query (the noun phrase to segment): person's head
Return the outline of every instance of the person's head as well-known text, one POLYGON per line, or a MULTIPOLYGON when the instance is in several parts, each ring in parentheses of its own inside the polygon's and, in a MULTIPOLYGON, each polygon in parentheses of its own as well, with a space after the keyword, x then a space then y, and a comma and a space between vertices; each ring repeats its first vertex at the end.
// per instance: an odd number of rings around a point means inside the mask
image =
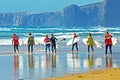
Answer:
POLYGON ((48 35, 46 35, 46 38, 48 38, 48 35))
POLYGON ((32 35, 30 32, 29 35, 32 35))
POLYGON ((54 37, 54 34, 51 34, 51 37, 54 37))
POLYGON ((76 33, 73 34, 76 35, 76 33))
POLYGON ((91 36, 91 33, 87 34, 90 36, 91 36))
POLYGON ((109 34, 109 32, 110 31, 106 30, 106 34, 109 34))
POLYGON ((108 30, 106 33, 109 34, 108 30))
POLYGON ((12 35, 17 35, 15 33, 12 35))

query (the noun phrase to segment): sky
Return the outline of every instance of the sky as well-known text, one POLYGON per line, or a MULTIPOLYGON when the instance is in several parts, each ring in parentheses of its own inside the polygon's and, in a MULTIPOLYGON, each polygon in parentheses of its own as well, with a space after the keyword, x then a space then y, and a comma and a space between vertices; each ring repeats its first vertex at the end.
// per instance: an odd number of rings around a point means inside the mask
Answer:
POLYGON ((102 2, 104 0, 0 0, 0 12, 38 12, 36 13, 43 12, 49 12, 62 11, 64 7, 75 4, 75 5, 80 6, 84 5, 98 2, 102 2))

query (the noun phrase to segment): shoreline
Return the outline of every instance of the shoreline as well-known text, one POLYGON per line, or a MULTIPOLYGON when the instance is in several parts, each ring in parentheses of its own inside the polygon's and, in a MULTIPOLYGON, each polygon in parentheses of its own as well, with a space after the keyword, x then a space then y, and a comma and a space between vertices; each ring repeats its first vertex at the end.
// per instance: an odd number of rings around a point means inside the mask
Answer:
MULTIPOLYGON (((103 72, 98 72, 100 71, 107 68, 115 68, 115 69, 120 67, 119 49, 119 45, 115 46, 113 50, 113 57, 111 61, 110 56, 108 52, 108 59, 105 59, 104 56, 104 48, 100 49, 99 48, 95 48, 94 56, 93 57, 91 52, 89 57, 88 58, 87 50, 87 46, 86 46, 82 44, 79 45, 79 50, 77 55, 76 49, 74 49, 73 55, 71 51, 71 46, 65 46, 65 44, 61 45, 60 49, 57 49, 57 53, 56 55, 52 55, 52 53, 46 55, 44 51, 45 47, 46 46, 40 45, 38 45, 34 46, 34 51, 33 55, 29 55, 27 51, 27 45, 22 45, 20 48, 20 53, 22 54, 14 54, 12 45, 8 46, 0 46, 1 52, 0 51, 1 62, 2 64, 1 71, 4 70, 8 70, 8 68, 7 66, 10 66, 16 63, 15 61, 17 60, 17 65, 18 63, 19 65, 19 67, 14 67, 16 71, 21 72, 20 70, 22 69, 22 74, 20 73, 16 76, 12 74, 12 76, 19 78, 21 75, 23 79, 28 79, 25 77, 29 77, 30 76, 26 76, 29 75, 33 77, 34 79, 35 80, 73 80, 98 80, 96 79, 98 76, 98 74, 101 74, 99 76, 102 76, 102 79, 98 79, 99 80, 100 80, 104 79, 104 76, 105 74, 109 74, 110 73, 105 73, 103 75, 100 73, 104 73, 103 72), (23 74, 30 71, 31 70, 32 70, 36 73, 29 74, 31 73, 27 73, 27 74, 28 75, 24 75, 23 74), (89 77, 93 78, 95 79, 90 79, 89 77), (5 69, 4 66, 6 66, 6 67, 5 69), (5 61, 7 62, 2 62, 5 61), (95 75, 90 75, 93 74, 95 75), (9 65, 8 63, 9 61, 9 65), (94 72, 95 71, 97 72, 94 72), (81 79, 82 78, 84 79, 81 79)), ((9 67, 9 71, 5 71, 7 72, 5 73, 9 75, 9 72, 12 73, 10 72, 14 73, 14 70, 9 67)), ((112 73, 116 71, 117 71, 119 70, 112 70, 112 73)), ((113 79, 113 77, 112 80, 117 80, 119 79, 113 79)), ((11 80, 12 80, 11 76, 9 76, 11 80)), ((111 79, 105 79, 106 80, 111 80, 111 79)), ((111 75, 115 75, 117 74, 113 74, 111 75)), ((111 77, 110 75, 108 76, 111 77)), ((120 75, 119 73, 118 75, 120 75)), ((120 69, 119 71, 120 72, 120 69)))
POLYGON ((71 74, 67 76, 65 76, 54 78, 47 78, 42 80, 105 80, 103 79, 108 80, 119 80, 120 78, 120 68, 105 68, 107 69, 95 70, 88 72, 75 74, 71 74))

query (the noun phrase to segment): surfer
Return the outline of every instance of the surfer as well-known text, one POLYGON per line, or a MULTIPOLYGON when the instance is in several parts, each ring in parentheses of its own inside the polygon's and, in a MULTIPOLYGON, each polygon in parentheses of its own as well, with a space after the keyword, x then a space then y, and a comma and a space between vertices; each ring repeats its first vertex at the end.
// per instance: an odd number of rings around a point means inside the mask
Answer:
POLYGON ((14 53, 16 53, 16 49, 19 53, 18 45, 19 47, 19 40, 18 36, 14 33, 12 37, 12 43, 14 46, 14 53))
MULTIPOLYGON (((77 42, 73 44, 72 45, 72 53, 75 45, 76 47, 77 53, 78 51, 78 42, 77 42)), ((73 41, 74 43, 74 39, 78 37, 77 36, 75 32, 74 34, 73 37, 73 41)))
POLYGON ((28 40, 28 53, 33 53, 33 46, 35 43, 34 38, 31 33, 29 33, 28 40))
POLYGON ((55 51, 56 54, 56 40, 57 40, 55 36, 53 35, 55 34, 51 34, 51 40, 50 38, 51 44, 52 53, 55 51), (53 52, 53 50, 54 50, 54 51, 53 52))
POLYGON ((107 31, 104 37, 105 39, 105 53, 104 55, 106 58, 107 54, 107 50, 109 46, 110 53, 110 57, 112 57, 112 35, 108 33, 110 32, 107 31))
POLYGON ((88 55, 90 52, 90 46, 92 51, 94 54, 94 48, 93 50, 94 42, 94 41, 90 32, 87 37, 87 41, 88 49, 88 55))
POLYGON ((49 54, 50 52, 50 42, 51 44, 50 39, 47 34, 44 40, 44 41, 46 45, 45 53, 46 52, 47 54, 47 49, 49 49, 49 54))

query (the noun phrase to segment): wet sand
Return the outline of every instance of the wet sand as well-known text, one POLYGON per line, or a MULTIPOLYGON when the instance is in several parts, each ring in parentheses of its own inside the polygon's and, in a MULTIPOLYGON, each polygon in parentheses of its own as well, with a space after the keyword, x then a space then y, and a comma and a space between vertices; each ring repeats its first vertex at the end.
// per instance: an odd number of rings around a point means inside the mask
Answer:
POLYGON ((74 74, 67 76, 55 78, 50 78, 45 80, 119 80, 120 78, 120 68, 109 68, 107 69, 101 70, 97 70, 86 73, 80 74, 74 74))
MULTIPOLYGON (((106 59, 102 56, 104 56, 104 48, 95 48, 94 55, 90 54, 90 56, 88 56, 87 51, 87 46, 86 46, 81 43, 79 45, 79 51, 77 52, 76 53, 75 48, 73 53, 69 50, 71 50, 71 46, 64 46, 66 45, 61 43, 60 45, 61 45, 59 49, 57 49, 57 54, 54 55, 50 53, 46 54, 44 50, 45 50, 45 46, 43 45, 35 45, 34 48, 34 53, 30 55, 30 54, 27 53, 27 45, 23 45, 19 47, 20 51, 20 54, 15 54, 13 51, 13 46, 5 45, 7 46, 0 46, 0 63, 1 67, 0 70, 0 74, 1 80, 41 80, 45 79, 45 80, 50 78, 50 80, 72 80, 81 80, 81 79, 82 78, 86 78, 82 80, 88 80, 86 79, 92 80, 97 80, 96 78, 97 77, 101 76, 103 72, 103 69, 114 68, 112 69, 120 68, 120 60, 119 55, 120 57, 119 50, 120 44, 118 44, 115 46, 113 46, 113 58, 111 59, 109 55, 109 52, 106 59), (93 79, 89 79, 89 76, 94 76, 93 79), (102 69, 102 73, 101 70, 99 76, 98 74, 100 69, 102 69), (94 70, 98 70, 96 71, 94 73, 94 70), (65 76, 67 77, 62 77, 65 76), (7 78, 6 76, 7 74, 7 78), (86 73, 87 72, 89 73, 86 73), (69 75, 71 76, 68 76, 69 75)), ((106 74, 110 75, 109 71, 106 71, 108 72, 104 74, 106 74)), ((113 72, 111 72, 112 73, 115 71, 116 71, 120 72, 120 69, 119 71, 117 70, 113 70, 113 72)), ((110 78, 113 80, 117 80, 119 79, 110 78)), ((105 79, 103 80, 108 80, 103 78, 101 79, 97 79, 100 80, 105 79)), ((115 74, 111 74, 111 75, 115 76, 113 75, 115 74)), ((109 80, 111 79, 107 79, 109 80)))

